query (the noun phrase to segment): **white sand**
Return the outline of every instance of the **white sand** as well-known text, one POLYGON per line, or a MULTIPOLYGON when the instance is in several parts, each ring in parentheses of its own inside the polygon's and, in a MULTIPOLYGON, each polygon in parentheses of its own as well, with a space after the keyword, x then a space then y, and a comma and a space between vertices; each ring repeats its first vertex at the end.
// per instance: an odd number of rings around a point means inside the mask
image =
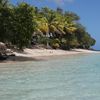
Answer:
POLYGON ((23 53, 14 52, 14 53, 16 56, 29 57, 35 58, 36 57, 41 57, 48 56, 46 57, 53 56, 57 56, 70 55, 82 53, 99 53, 96 51, 88 50, 78 49, 74 49, 70 51, 60 50, 44 49, 30 49, 26 48, 26 50, 25 48, 23 53))

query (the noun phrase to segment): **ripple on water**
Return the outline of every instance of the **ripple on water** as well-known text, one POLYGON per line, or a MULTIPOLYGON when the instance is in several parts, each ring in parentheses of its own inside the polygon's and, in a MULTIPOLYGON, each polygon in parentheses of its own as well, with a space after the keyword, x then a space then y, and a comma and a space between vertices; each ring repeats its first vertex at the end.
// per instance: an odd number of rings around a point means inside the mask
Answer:
POLYGON ((88 54, 86 55, 80 55, 70 56, 60 59, 55 59, 46 61, 32 62, 24 62, 18 63, 18 62, 11 64, 0 64, 0 100, 100 100, 100 65, 99 58, 100 60, 100 55, 94 54, 88 54))

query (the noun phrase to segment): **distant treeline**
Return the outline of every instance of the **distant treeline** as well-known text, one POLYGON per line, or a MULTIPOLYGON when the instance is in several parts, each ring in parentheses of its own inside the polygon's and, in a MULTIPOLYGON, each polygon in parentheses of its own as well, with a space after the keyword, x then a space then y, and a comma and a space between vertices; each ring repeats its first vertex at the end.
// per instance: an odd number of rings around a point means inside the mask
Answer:
POLYGON ((48 45, 52 48, 68 49, 75 48, 84 48, 88 49, 95 44, 95 39, 92 38, 83 25, 79 23, 80 18, 79 17, 78 15, 73 12, 65 11, 65 12, 60 8, 55 9, 57 10, 53 10, 47 7, 42 8, 40 9, 37 7, 32 6, 24 2, 21 3, 17 5, 8 4, 10 3, 6 0, 0 0, 0 41, 6 43, 14 45, 19 48, 21 49, 24 47, 26 47, 33 44, 33 45, 42 44, 46 46, 48 45))

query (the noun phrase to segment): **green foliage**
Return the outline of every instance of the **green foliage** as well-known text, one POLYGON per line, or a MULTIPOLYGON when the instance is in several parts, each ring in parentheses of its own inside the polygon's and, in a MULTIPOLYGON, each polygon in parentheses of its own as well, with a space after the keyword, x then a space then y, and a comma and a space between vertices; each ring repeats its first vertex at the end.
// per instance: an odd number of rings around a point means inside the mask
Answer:
POLYGON ((7 7, 8 5, 8 0, 0 0, 0 7, 7 7))
POLYGON ((33 8, 28 5, 29 4, 23 3, 11 9, 8 7, 4 7, 0 8, 0 34, 1 32, 0 37, 0 41, 6 42, 6 41, 16 45, 18 46, 18 48, 22 49, 23 47, 28 45, 30 41, 33 31, 33 8))
POLYGON ((69 23, 70 20, 71 21, 78 21, 80 18, 76 13, 67 11, 67 13, 66 11, 64 15, 69 23))
POLYGON ((57 43, 53 43, 52 46, 55 50, 56 49, 60 47, 61 46, 57 43))
POLYGON ((42 44, 46 45, 47 43, 48 42, 49 42, 48 38, 40 36, 40 38, 39 36, 37 42, 38 44, 42 44))
POLYGON ((12 41, 14 45, 15 43, 20 49, 24 46, 27 46, 29 44, 33 31, 33 14, 32 16, 33 12, 32 13, 33 9, 33 8, 28 5, 29 4, 23 3, 14 8, 14 25, 13 30, 14 28, 14 34, 13 32, 14 37, 12 41))
POLYGON ((77 27, 76 35, 79 45, 80 48, 86 48, 87 49, 96 44, 94 43, 96 42, 95 39, 93 39, 83 26, 80 24, 78 24, 77 27))
POLYGON ((12 26, 12 20, 13 16, 12 18, 13 13, 12 9, 8 7, 8 5, 7 0, 1 0, 0 5, 0 41, 5 42, 9 41, 11 37, 10 38, 11 33, 10 35, 11 32, 12 26))
POLYGON ((60 40, 56 38, 56 39, 51 40, 50 43, 51 47, 55 49, 60 48, 60 40))
POLYGON ((0 0, 0 41, 14 44, 15 45, 19 48, 21 49, 24 47, 28 46, 30 43, 33 35, 37 37, 37 43, 40 44, 46 44, 44 45, 50 44, 50 46, 56 49, 57 48, 65 49, 78 48, 87 48, 87 49, 94 45, 96 41, 91 37, 84 27, 84 26, 78 23, 79 19, 80 19, 78 15, 73 12, 69 12, 65 11, 65 13, 61 8, 57 8, 56 10, 49 9, 48 7, 44 7, 40 9, 38 7, 30 6, 29 4, 25 3, 21 3, 18 5, 14 6, 10 6, 8 0, 0 0), (51 34, 52 32, 52 36, 51 34))

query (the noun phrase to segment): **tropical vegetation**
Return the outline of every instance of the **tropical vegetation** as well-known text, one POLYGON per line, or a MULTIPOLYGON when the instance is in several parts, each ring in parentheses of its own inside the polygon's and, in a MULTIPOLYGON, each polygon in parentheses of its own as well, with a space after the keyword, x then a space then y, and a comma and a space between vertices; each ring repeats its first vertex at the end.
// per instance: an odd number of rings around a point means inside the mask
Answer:
POLYGON ((0 0, 0 41, 5 43, 6 44, 14 45, 15 46, 20 49, 22 49, 25 47, 30 47, 35 45, 39 45, 41 44, 46 46, 47 48, 48 46, 55 49, 64 49, 68 50, 74 48, 83 48, 88 49, 92 46, 95 45, 95 39, 91 37, 91 36, 87 31, 85 27, 79 22, 80 18, 77 14, 73 12, 67 11, 64 12, 61 8, 57 8, 56 10, 51 9, 47 7, 44 7, 39 9, 38 7, 32 6, 29 4, 25 2, 20 3, 17 5, 13 5, 8 2, 8 0, 0 0))

